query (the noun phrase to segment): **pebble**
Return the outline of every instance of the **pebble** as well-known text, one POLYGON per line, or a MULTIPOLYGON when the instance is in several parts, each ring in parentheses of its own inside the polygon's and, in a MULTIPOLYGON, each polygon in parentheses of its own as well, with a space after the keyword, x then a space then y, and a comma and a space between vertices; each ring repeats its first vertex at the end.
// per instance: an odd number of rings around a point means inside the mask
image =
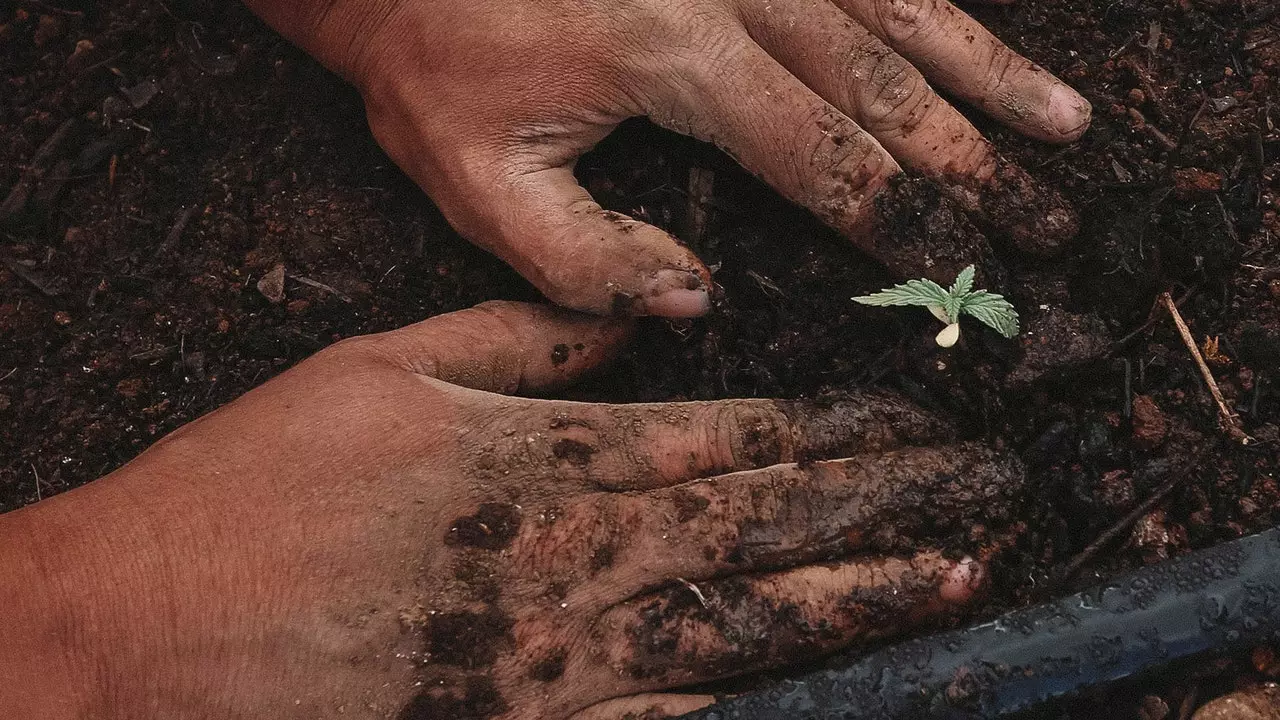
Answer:
POLYGON ((1151 450, 1162 444, 1168 432, 1168 424, 1159 407, 1149 395, 1134 395, 1132 406, 1132 426, 1133 438, 1135 445, 1142 449, 1151 450))
POLYGON ((257 289, 266 299, 273 303, 279 303, 283 301, 285 296, 284 282, 285 278, 285 269, 283 264, 277 264, 257 282, 257 289))

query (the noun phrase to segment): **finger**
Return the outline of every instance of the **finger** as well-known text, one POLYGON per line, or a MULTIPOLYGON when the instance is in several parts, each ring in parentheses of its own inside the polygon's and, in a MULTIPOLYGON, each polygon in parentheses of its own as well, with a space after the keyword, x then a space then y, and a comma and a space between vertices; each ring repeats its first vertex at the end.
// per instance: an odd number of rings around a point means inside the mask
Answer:
POLYGON ((403 119, 379 103, 370 103, 370 123, 380 143, 433 198, 453 227, 469 240, 502 258, 557 305, 595 314, 688 317, 704 314, 709 308, 710 273, 695 255, 660 229, 602 209, 576 181, 571 170, 576 158, 604 138, 617 122, 634 110, 615 108, 588 118, 519 129, 478 128, 468 137, 436 136, 413 118, 403 119), (430 139, 430 152, 423 152, 423 137, 430 139))
POLYGON ((662 100, 645 109, 658 124, 717 144, 751 172, 759 176, 786 197, 803 206, 856 242, 868 236, 872 227, 871 198, 901 169, 883 147, 846 115, 804 85, 743 32, 721 40, 714 57, 689 68, 684 76, 663 75, 661 88, 648 95, 662 100))
POLYGON ((779 568, 857 552, 891 552, 917 545, 920 541, 965 536, 975 527, 1013 518, 1025 484, 1023 469, 1016 459, 975 443, 866 454, 843 460, 781 466, 733 474, 652 492, 634 501, 635 526, 649 529, 617 541, 610 573, 617 593, 639 592, 678 577, 695 580, 736 572, 779 568))
POLYGON ((618 689, 634 692, 705 682, 756 670, 808 660, 857 642, 886 638, 952 612, 972 600, 983 580, 983 570, 974 560, 950 561, 935 553, 922 553, 908 559, 891 558, 861 559, 752 577, 737 576, 706 583, 681 585, 614 607, 601 618, 596 631, 610 659, 603 675, 617 677, 618 689))
POLYGON ((626 720, 630 718, 637 720, 662 720, 676 717, 702 709, 714 703, 717 698, 708 695, 660 694, 651 693, 609 700, 590 707, 572 716, 570 720, 626 720))
POLYGON ((605 607, 681 578, 695 582, 728 574, 778 569, 855 553, 897 552, 918 546, 921 541, 944 542, 967 538, 974 527, 1002 523, 1015 516, 1025 483, 1023 470, 1018 461, 977 443, 867 454, 845 460, 786 465, 728 475, 644 493, 596 493, 557 508, 555 516, 523 525, 510 553, 518 576, 537 577, 571 570, 596 580, 571 590, 566 601, 576 607, 605 607))
POLYGON ((982 181, 993 175, 997 157, 991 145, 957 110, 938 96, 917 69, 827 0, 771 0, 747 4, 745 24, 754 39, 808 86, 844 112, 878 140, 891 155, 905 165, 937 178, 963 176, 982 181))
POLYGON ((948 284, 964 266, 995 267, 994 255, 985 236, 934 187, 921 193, 898 185, 901 168, 877 141, 841 111, 816 94, 745 35, 727 40, 719 62, 704 63, 691 70, 686 92, 677 92, 670 108, 652 107, 649 114, 662 125, 713 141, 788 198, 804 206, 901 277, 927 277, 948 284))
POLYGON ((664 231, 628 217, 603 210, 576 181, 570 169, 564 166, 515 177, 496 178, 485 198, 488 231, 474 239, 509 263, 552 301, 563 306, 592 313, 630 316, 653 315, 672 317, 696 317, 710 310, 710 274, 694 254, 664 231))
POLYGON ((492 301, 465 310, 438 316, 394 331, 356 339, 362 350, 372 352, 404 369, 464 387, 506 393, 547 391, 566 385, 585 372, 609 362, 629 337, 631 325, 625 321, 584 315, 544 305, 513 302, 492 301))
MULTIPOLYGON (((774 0, 764 5, 750 5, 745 23, 760 43, 803 81, 866 128, 896 159, 942 184, 946 196, 982 222, 1008 236, 1019 249, 1041 256, 1060 250, 1079 230, 1075 214, 1057 192, 1041 186, 1018 167, 1000 159, 992 146, 960 112, 938 96, 914 66, 826 0, 774 0)), ((966 265, 975 258, 958 259, 960 263, 928 263, 951 272, 950 264, 966 265)), ((887 252, 900 257, 905 251, 896 243, 887 252)), ((982 258, 981 267, 991 267, 989 259, 982 258)))
POLYGON ((930 79, 995 118, 1026 135, 1049 142, 1070 142, 1079 138, 1087 128, 1091 117, 1091 106, 1083 97, 1051 74, 1010 49, 972 18, 945 0, 833 0, 838 6, 918 67, 926 68, 930 79))
POLYGON ((665 487, 708 476, 815 458, 829 458, 896 448, 908 444, 947 441, 955 432, 948 424, 896 395, 882 392, 862 392, 833 403, 747 399, 705 402, 640 404, 615 406, 549 402, 536 407, 540 416, 525 424, 533 429, 542 424, 545 434, 522 439, 521 457, 543 457, 543 466, 555 469, 562 480, 577 477, 588 488, 619 491, 665 487))

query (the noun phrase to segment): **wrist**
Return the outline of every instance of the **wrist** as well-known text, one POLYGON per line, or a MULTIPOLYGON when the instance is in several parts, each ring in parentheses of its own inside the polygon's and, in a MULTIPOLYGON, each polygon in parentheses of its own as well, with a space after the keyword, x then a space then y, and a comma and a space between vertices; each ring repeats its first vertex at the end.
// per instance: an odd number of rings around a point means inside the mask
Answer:
POLYGON ((245 0, 245 5, 283 36, 318 60, 328 68, 363 90, 372 60, 370 56, 379 43, 378 39, 393 22, 401 4, 400 0, 245 0))

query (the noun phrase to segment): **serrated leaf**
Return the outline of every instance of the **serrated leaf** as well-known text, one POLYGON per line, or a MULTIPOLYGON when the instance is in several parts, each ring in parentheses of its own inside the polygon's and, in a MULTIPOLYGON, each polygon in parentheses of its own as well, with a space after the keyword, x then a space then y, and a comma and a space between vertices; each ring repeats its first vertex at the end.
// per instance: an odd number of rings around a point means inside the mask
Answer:
POLYGON ((892 288, 866 296, 854 297, 853 300, 861 304, 875 306, 920 306, 937 305, 946 308, 951 297, 947 291, 935 282, 925 279, 916 279, 897 285, 892 288))
POLYGON ((1006 338, 1012 338, 1018 334, 1019 326, 1019 320, 1017 311, 1003 296, 985 291, 977 291, 968 294, 963 300, 960 312, 971 315, 976 319, 994 329, 1006 338))
POLYGON ((958 322, 961 310, 963 300, 963 296, 949 295, 947 301, 943 307, 947 317, 947 324, 958 322))
POLYGON ((975 266, 971 264, 962 270, 958 275, 950 288, 949 293, 954 297, 962 297, 968 294, 972 291, 976 272, 975 266))

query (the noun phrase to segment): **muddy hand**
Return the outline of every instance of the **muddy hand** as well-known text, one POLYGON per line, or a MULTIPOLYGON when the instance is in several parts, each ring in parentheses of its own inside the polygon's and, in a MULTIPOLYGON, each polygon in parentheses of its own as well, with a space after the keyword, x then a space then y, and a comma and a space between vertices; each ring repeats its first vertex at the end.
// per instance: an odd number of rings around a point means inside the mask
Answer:
POLYGON ((627 331, 617 323, 535 306, 494 302, 397 331, 339 343, 228 406, 179 430, 109 477, 0 519, 0 635, 0 705, 14 717, 402 718, 605 719, 654 708, 672 714, 706 703, 708 698, 667 693, 674 688, 776 664, 895 633, 965 605, 982 581, 980 565, 940 551, 976 525, 1007 520, 1021 483, 1019 465, 977 445, 952 444, 949 428, 894 397, 873 394, 825 406, 759 400, 612 406, 510 397, 496 393, 545 391, 606 360, 627 331))
POLYGON ((662 230, 601 209, 573 178, 574 162, 626 118, 645 115, 659 124, 716 143, 754 173, 905 276, 928 272, 947 282, 966 261, 982 261, 977 249, 941 250, 936 264, 926 248, 893 253, 873 199, 905 167, 941 182, 949 199, 984 226, 992 226, 1026 252, 1052 252, 1075 232, 1075 218, 1055 193, 1038 188, 1023 171, 1000 160, 990 144, 929 83, 1033 138, 1062 143, 1079 138, 1091 118, 1088 102, 1052 75, 1015 53, 946 0, 443 0, 247 0, 267 21, 358 85, 365 98, 373 132, 394 160, 428 192, 460 233, 503 258, 560 305, 597 313, 695 316, 708 310, 709 273, 696 257, 662 230))

